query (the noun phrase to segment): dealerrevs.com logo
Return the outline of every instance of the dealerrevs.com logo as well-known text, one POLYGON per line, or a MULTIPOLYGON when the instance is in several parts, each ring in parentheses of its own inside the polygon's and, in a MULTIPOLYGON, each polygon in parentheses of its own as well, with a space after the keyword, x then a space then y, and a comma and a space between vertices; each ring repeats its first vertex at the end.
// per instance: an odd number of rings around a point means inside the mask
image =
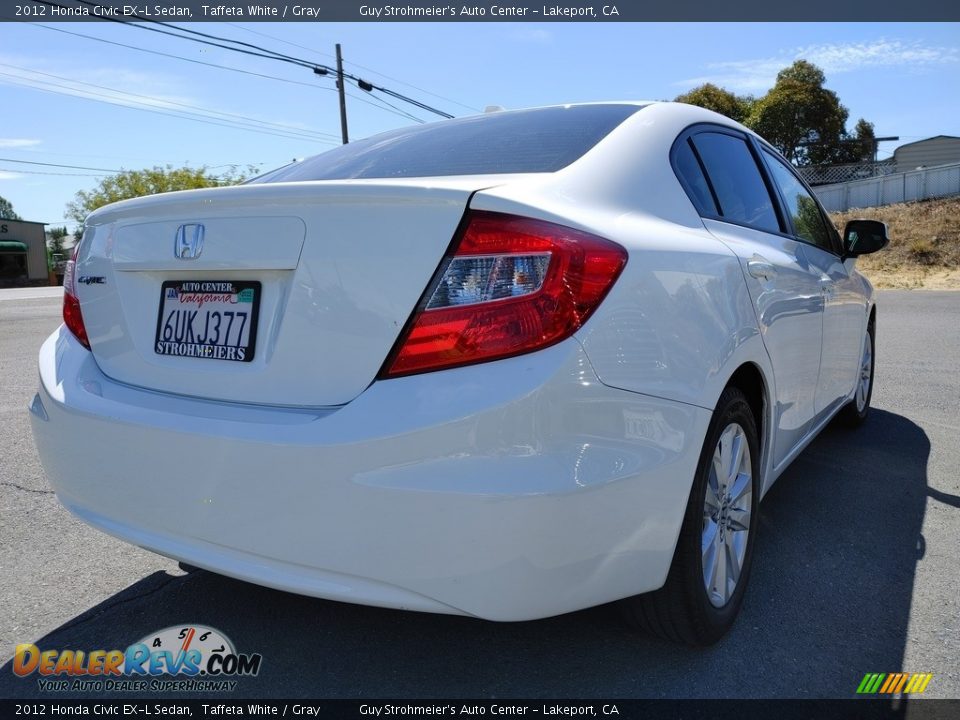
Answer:
POLYGON ((116 692, 171 691, 189 692, 206 691, 232 691, 237 687, 237 677, 256 676, 259 672, 263 657, 258 653, 238 653, 229 637, 216 629, 200 625, 184 625, 169 627, 147 636, 123 650, 42 650, 32 644, 17 645, 12 665, 14 674, 24 678, 36 675, 39 689, 47 692, 108 691, 116 692))

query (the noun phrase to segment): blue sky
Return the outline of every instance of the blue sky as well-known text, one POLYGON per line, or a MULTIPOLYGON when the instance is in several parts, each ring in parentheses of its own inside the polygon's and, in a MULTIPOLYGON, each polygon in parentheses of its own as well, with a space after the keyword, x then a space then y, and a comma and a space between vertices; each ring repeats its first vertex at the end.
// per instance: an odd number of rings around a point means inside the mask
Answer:
MULTIPOLYGON (((749 24, 407 23, 322 24, 306 23, 194 24, 185 26, 331 65, 334 43, 342 43, 348 71, 457 115, 470 114, 493 103, 510 108, 568 102, 619 99, 670 99, 703 81, 711 81, 739 92, 763 94, 779 70, 800 56, 818 64, 850 113, 850 126, 861 116, 875 123, 877 135, 900 135, 900 142, 881 145, 881 157, 887 157, 898 144, 939 134, 960 135, 960 24, 882 23, 749 24)), ((25 23, 0 23, 0 159, 0 192, 24 218, 63 225, 66 205, 77 190, 93 188, 101 172, 9 162, 16 160, 111 169, 167 165, 258 165, 265 170, 328 148, 339 142, 339 110, 332 82, 303 69, 111 23, 51 23, 52 29, 25 23), (69 32, 293 81, 285 82, 195 64, 79 37, 69 32), (273 132, 298 134, 296 139, 242 129, 233 124, 242 121, 273 132), (207 117, 205 123, 156 113, 191 113, 207 117)), ((354 86, 347 103, 352 139, 414 122, 377 104, 354 86)), ((432 115, 389 100, 422 119, 432 115)))

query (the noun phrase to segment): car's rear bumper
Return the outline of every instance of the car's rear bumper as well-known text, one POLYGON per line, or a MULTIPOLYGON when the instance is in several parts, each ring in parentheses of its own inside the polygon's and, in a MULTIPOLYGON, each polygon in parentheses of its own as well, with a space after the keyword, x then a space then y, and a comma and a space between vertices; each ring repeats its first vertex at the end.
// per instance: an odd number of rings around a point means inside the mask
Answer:
POLYGON ((575 338, 533 355, 478 366, 378 382, 345 407, 315 410, 232 405, 156 393, 119 384, 104 376, 91 355, 63 328, 46 340, 40 354, 40 389, 31 407, 34 434, 43 466, 63 505, 89 524, 137 545, 233 577, 297 593, 371 605, 471 615, 494 620, 521 620, 554 615, 658 588, 668 571, 709 414, 708 410, 602 386, 575 338))

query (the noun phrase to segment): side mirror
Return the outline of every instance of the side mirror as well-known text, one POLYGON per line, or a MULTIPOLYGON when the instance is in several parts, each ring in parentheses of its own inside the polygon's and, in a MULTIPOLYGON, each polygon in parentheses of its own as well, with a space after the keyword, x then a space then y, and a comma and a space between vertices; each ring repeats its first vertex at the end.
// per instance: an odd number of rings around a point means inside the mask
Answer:
POLYGON ((874 220, 858 219, 849 221, 846 225, 844 230, 843 245, 845 257, 855 257, 876 252, 886 247, 889 242, 885 223, 874 220))

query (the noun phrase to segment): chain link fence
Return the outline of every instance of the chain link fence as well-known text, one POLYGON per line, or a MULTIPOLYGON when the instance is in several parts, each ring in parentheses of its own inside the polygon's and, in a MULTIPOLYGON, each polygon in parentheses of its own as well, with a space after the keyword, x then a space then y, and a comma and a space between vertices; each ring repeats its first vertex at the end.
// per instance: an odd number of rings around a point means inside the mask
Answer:
POLYGON ((960 162, 946 165, 851 182, 817 186, 812 188, 828 212, 840 212, 855 208, 864 208, 947 196, 960 195, 960 162))

